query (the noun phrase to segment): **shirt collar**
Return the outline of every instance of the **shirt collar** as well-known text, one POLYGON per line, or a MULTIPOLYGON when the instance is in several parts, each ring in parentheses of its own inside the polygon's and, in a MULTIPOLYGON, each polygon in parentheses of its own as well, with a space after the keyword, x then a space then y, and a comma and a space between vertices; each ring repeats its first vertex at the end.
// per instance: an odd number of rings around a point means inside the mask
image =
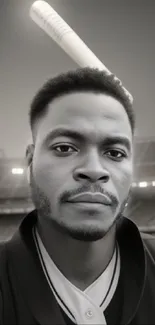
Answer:
POLYGON ((99 276, 97 280, 90 285, 86 290, 82 291, 76 287, 62 274, 53 261, 50 257, 43 244, 36 228, 34 228, 33 233, 35 242, 44 273, 48 281, 49 285, 55 296, 59 304, 64 311, 72 321, 81 324, 90 324, 92 320, 92 324, 106 324, 104 315, 104 311, 110 302, 115 292, 117 285, 119 277, 120 271, 120 257, 118 245, 115 249, 114 253, 110 262, 104 272, 99 276), (89 318, 87 316, 90 314, 89 318))

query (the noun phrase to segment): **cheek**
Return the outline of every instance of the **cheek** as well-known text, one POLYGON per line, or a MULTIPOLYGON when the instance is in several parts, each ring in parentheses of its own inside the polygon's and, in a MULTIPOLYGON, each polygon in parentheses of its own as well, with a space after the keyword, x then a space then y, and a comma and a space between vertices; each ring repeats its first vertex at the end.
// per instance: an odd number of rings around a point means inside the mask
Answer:
POLYGON ((133 164, 129 163, 122 166, 121 167, 123 168, 118 169, 117 172, 113 173, 113 183, 118 196, 121 202, 122 201, 127 198, 127 196, 129 192, 132 182, 132 174, 133 170, 132 165, 133 164))
POLYGON ((47 155, 46 157, 42 155, 40 159, 37 159, 37 157, 34 157, 33 166, 33 175, 36 183, 48 196, 50 192, 55 198, 59 192, 61 188, 67 184, 68 180, 68 165, 66 164, 59 164, 53 161, 51 161, 47 155))

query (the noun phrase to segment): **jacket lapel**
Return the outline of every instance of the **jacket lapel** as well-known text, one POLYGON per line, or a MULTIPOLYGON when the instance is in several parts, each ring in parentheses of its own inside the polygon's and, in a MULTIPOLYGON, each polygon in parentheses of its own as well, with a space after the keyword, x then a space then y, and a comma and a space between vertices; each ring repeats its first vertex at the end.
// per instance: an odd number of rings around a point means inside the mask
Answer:
POLYGON ((123 290, 123 300, 122 317, 121 324, 129 324, 134 318, 138 309, 140 302, 142 298, 145 285, 146 275, 146 260, 144 248, 141 237, 136 225, 130 220, 126 218, 122 218, 118 226, 117 233, 117 239, 120 247, 121 263, 122 284, 123 290))
POLYGON ((9 263, 11 263, 14 269, 20 288, 25 299, 37 323, 42 324, 51 325, 52 323, 56 324, 60 324, 64 325, 65 323, 61 313, 60 308, 49 286, 41 267, 39 259, 36 250, 32 235, 32 228, 35 222, 36 218, 34 210, 32 213, 25 218, 16 234, 13 237, 10 242, 7 243, 7 249, 9 257, 9 263))

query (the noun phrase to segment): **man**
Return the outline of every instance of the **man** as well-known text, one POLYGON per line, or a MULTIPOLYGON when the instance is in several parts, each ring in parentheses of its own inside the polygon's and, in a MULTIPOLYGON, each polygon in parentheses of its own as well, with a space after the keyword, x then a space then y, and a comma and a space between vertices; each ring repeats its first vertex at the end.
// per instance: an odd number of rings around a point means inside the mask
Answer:
POLYGON ((94 69, 85 68, 69 72, 54 78, 46 83, 33 100, 30 111, 30 123, 32 131, 33 144, 27 147, 27 159, 30 170, 30 183, 33 201, 36 209, 27 216, 11 240, 1 246, 0 269, 0 284, 1 292, 0 308, 1 324, 155 324, 155 267, 153 257, 153 249, 154 243, 142 239, 136 225, 122 215, 124 208, 129 196, 132 181, 133 161, 133 152, 134 116, 133 109, 121 86, 113 77, 94 69))

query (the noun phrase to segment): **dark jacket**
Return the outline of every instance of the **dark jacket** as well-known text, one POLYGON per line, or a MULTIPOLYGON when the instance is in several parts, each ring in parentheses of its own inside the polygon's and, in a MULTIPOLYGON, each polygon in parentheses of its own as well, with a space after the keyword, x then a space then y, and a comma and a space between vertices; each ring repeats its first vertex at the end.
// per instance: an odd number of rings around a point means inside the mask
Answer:
MULTIPOLYGON (((48 285, 47 281, 43 273, 32 236, 32 227, 36 221, 37 215, 36 211, 33 211, 24 219, 13 238, 7 242, 0 245, 0 325, 13 324, 40 324, 44 325, 49 324, 67 324, 66 320, 48 285)), ((155 324, 155 264, 153 256, 155 256, 155 239, 142 239, 138 229, 135 224, 126 218, 122 217, 117 228, 117 239, 120 248, 121 262, 121 275, 123 299, 121 305, 121 312, 119 324, 155 324)), ((117 315, 117 292, 112 299, 112 304, 109 310, 109 316, 113 313, 117 315), (115 309, 112 309, 112 305, 115 305, 115 309)), ((118 324, 118 319, 116 316, 115 321, 107 323, 118 324)))

